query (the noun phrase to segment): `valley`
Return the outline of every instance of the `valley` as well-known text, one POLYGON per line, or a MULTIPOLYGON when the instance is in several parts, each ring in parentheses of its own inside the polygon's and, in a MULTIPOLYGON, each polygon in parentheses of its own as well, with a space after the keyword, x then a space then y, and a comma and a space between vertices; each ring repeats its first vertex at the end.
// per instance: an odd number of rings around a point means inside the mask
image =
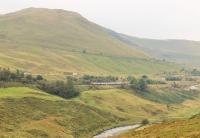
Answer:
POLYGON ((101 138, 101 134, 104 135, 110 134, 115 135, 114 138, 151 137, 157 137, 166 138, 175 137, 200 136, 199 131, 200 96, 199 45, 199 41, 177 40, 157 40, 133 37, 110 30, 88 20, 78 13, 59 9, 29 8, 15 12, 1 15, 0 18, 0 131, 0 137, 5 138, 93 138, 101 138), (136 130, 130 130, 138 127, 136 130), (183 126, 187 124, 187 128, 183 126))
MULTIPOLYGON (((147 119, 152 123, 157 122, 168 121, 176 119, 184 119, 189 118, 199 113, 200 103, 200 90, 183 90, 191 85, 180 85, 179 89, 173 88, 170 83, 164 84, 156 84, 148 85, 148 91, 140 91, 132 89, 123 88, 112 86, 99 86, 88 88, 83 88, 79 96, 71 99, 66 99, 46 93, 33 87, 24 87, 20 86, 16 87, 0 88, 1 123, 0 136, 3 137, 53 137, 91 138, 99 133, 112 128, 140 123, 145 119, 147 119)), ((190 81, 191 84, 197 83, 199 81, 190 81)), ((179 82, 179 84, 183 84, 183 82, 179 82)))

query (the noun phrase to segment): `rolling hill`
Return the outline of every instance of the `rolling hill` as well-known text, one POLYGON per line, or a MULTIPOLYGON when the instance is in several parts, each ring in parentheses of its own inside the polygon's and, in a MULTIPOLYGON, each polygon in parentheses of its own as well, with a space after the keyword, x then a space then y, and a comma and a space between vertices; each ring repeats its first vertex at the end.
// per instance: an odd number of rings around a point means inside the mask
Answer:
POLYGON ((155 92, 148 95, 140 95, 139 97, 135 91, 121 89, 111 88, 103 90, 95 90, 83 91, 80 96, 67 100, 44 92, 36 89, 24 87, 12 87, 8 88, 0 88, 0 122, 0 137, 5 137, 36 138, 34 137, 42 138, 46 137, 53 138, 57 137, 82 138, 90 138, 99 132, 113 127, 135 123, 147 118, 151 121, 173 118, 185 118, 190 117, 198 113, 200 105, 199 99, 200 95, 200 92, 194 93, 186 93, 180 94, 180 91, 175 91, 171 94, 167 94, 169 90, 165 90, 165 93, 160 93, 159 89, 154 90, 155 92), (160 101, 156 101, 150 98, 155 96, 160 94, 160 101), (166 101, 171 97, 173 97, 169 108, 167 105, 166 101))
POLYGON ((167 70, 175 70, 177 66, 173 64, 155 60, 144 52, 135 49, 124 42, 115 38, 106 31, 106 29, 96 24, 89 21, 77 13, 61 10, 56 10, 33 8, 29 8, 13 13, 6 14, 0 16, 0 65, 3 67, 18 68, 29 72, 42 74, 48 76, 61 76, 65 73, 71 73, 76 72, 80 74, 92 74, 105 75, 110 74, 119 75, 136 74, 161 72, 167 70))
POLYGON ((200 65, 199 59, 200 57, 200 43, 199 41, 183 40, 178 40, 174 39, 164 40, 148 39, 144 38, 134 37, 123 34, 121 34, 114 32, 110 30, 107 30, 107 32, 117 39, 121 41, 138 50, 140 50, 152 56, 162 60, 166 60, 180 63, 189 65, 195 67, 199 67, 200 65))

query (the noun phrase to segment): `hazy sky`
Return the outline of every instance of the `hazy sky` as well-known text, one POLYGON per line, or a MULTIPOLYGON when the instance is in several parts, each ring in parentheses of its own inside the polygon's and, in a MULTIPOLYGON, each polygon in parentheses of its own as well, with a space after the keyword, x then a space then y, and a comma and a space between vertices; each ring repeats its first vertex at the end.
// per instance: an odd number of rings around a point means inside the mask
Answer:
POLYGON ((96 23, 112 29, 119 32, 141 37, 156 38, 163 39, 167 38, 186 39, 200 40, 200 0, 0 0, 0 13, 5 13, 29 7, 38 7, 55 8, 69 10, 78 12, 90 20, 96 23))

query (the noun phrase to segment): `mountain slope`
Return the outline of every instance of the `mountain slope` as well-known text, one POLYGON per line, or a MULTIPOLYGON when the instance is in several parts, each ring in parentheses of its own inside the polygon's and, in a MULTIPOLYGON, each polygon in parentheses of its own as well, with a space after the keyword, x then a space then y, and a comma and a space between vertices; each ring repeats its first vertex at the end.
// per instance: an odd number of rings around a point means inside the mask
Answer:
POLYGON ((122 34, 121 34, 108 30, 109 34, 110 34, 117 39, 129 45, 134 48, 145 52, 154 57, 161 59, 165 59, 171 61, 188 64, 191 65, 196 66, 200 66, 200 60, 199 62, 200 54, 200 43, 199 41, 181 40, 162 40, 150 39, 134 37, 122 34))
POLYGON ((79 14, 62 10, 56 10, 44 9, 30 8, 21 11, 0 16, 0 65, 6 67, 23 69, 35 73, 39 73, 49 75, 61 74, 64 72, 72 72, 96 74, 120 74, 144 73, 139 69, 142 68, 148 63, 147 72, 151 72, 149 66, 155 66, 153 73, 166 70, 172 70, 174 69, 173 65, 169 65, 167 63, 157 62, 156 60, 148 62, 149 58, 145 53, 130 47, 129 45, 115 38, 107 32, 104 28, 93 23, 84 18, 79 14))
POLYGON ((1 27, 0 28, 1 34, 5 41, 15 42, 26 46, 30 45, 35 47, 40 46, 44 48, 60 49, 64 50, 79 51, 85 50, 92 53, 101 53, 110 55, 114 55, 127 56, 127 55, 137 57, 142 57, 145 55, 143 53, 133 49, 132 50, 125 44, 121 42, 116 39, 114 39, 110 36, 99 26, 95 24, 90 22, 77 13, 69 12, 63 10, 59 10, 39 9, 31 8, 27 9, 14 13, 5 15, 0 18, 1 27))

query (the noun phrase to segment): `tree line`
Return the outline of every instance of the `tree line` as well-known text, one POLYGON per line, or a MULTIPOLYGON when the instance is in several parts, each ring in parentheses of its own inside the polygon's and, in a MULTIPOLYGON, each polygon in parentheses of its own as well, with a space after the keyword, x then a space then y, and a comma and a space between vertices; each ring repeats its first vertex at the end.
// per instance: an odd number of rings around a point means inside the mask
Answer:
POLYGON ((119 78, 114 76, 97 76, 89 75, 85 75, 79 79, 80 83, 85 84, 91 84, 93 82, 115 82, 119 80, 119 78))
POLYGON ((34 76, 28 73, 18 70, 17 70, 14 72, 10 71, 10 69, 0 68, 0 86, 3 87, 21 85, 30 85, 34 87, 38 88, 48 93, 59 96, 65 98, 72 98, 78 95, 79 95, 79 91, 75 88, 72 80, 70 79, 69 79, 66 81, 49 81, 45 79, 44 79, 42 75, 38 75, 34 76))
POLYGON ((141 91, 146 91, 147 89, 148 84, 165 84, 165 82, 163 81, 157 80, 153 80, 148 77, 149 76, 144 75, 140 78, 138 79, 134 78, 136 77, 130 76, 126 79, 130 82, 130 87, 133 89, 141 91))

